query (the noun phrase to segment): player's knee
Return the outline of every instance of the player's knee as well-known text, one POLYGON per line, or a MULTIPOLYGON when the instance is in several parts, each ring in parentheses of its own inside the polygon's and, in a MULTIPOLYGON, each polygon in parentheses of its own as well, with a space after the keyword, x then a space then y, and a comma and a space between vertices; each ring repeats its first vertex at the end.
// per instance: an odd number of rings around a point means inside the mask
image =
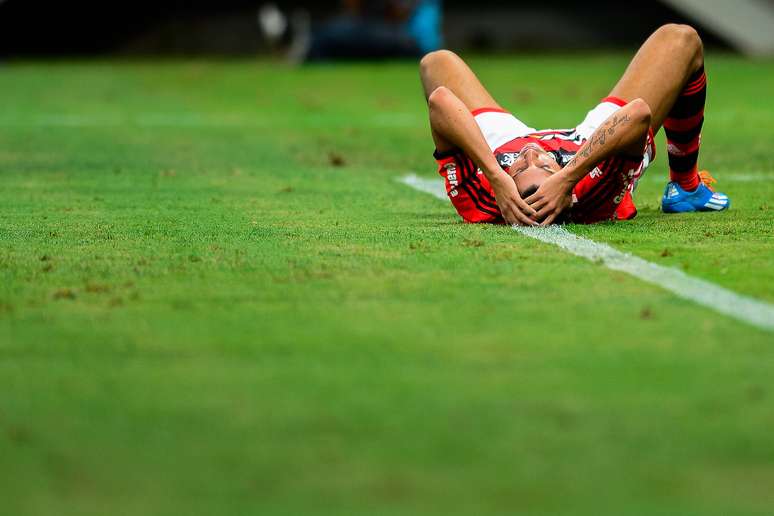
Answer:
POLYGON ((696 29, 689 25, 683 24, 673 24, 664 25, 658 29, 658 33, 673 42, 679 49, 690 52, 694 55, 701 56, 703 47, 702 41, 696 29))
POLYGON ((681 45, 685 48, 690 49, 696 53, 701 53, 703 45, 700 37, 696 29, 689 25, 680 24, 682 25, 677 25, 677 34, 676 36, 679 40, 681 45))
POLYGON ((447 50, 437 50, 427 54, 420 60, 420 68, 423 74, 429 73, 435 68, 444 66, 459 58, 454 52, 447 50))

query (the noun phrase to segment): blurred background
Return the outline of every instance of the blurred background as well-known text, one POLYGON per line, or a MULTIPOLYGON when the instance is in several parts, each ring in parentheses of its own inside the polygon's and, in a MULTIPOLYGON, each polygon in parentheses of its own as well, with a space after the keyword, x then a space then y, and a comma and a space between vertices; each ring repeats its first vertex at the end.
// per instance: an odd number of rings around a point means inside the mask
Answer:
POLYGON ((314 2, 292 0, 269 3, 253 0, 140 0, 121 2, 104 2, 32 0, 0 0, 0 56, 7 58, 71 56, 186 56, 275 54, 295 61, 411 57, 441 46, 462 50, 493 52, 508 52, 538 49, 585 50, 593 48, 635 47, 657 26, 666 22, 689 22, 700 29, 706 45, 750 55, 772 55, 774 51, 774 0, 665 0, 633 3, 613 0, 535 2, 480 0, 474 3, 461 0, 333 0, 314 2))

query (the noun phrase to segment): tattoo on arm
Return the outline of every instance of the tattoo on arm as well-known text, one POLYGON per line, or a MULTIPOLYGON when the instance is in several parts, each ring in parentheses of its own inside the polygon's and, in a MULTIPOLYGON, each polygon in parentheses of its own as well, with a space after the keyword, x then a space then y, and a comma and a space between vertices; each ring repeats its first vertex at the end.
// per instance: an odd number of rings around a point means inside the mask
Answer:
POLYGON ((627 114, 623 116, 613 115, 613 117, 606 120, 594 133, 584 146, 568 164, 568 166, 572 166, 576 165, 579 158, 589 158, 594 150, 606 143, 608 136, 614 136, 618 127, 630 121, 631 117, 627 114))

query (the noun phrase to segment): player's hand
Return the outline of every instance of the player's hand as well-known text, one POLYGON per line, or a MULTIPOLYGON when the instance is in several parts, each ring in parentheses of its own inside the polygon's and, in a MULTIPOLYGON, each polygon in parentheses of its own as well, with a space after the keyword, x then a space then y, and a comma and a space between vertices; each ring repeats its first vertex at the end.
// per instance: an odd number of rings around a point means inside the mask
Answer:
POLYGON ((572 191, 573 185, 562 173, 557 173, 548 178, 538 189, 535 193, 524 200, 538 213, 533 218, 538 221, 542 221, 540 225, 545 226, 549 225, 555 221, 558 216, 571 206, 572 202, 572 191))
POLYGON ((512 178, 504 172, 492 182, 492 187, 495 194, 496 201, 504 219, 507 223, 520 225, 531 226, 538 225, 535 217, 537 212, 522 199, 512 178))

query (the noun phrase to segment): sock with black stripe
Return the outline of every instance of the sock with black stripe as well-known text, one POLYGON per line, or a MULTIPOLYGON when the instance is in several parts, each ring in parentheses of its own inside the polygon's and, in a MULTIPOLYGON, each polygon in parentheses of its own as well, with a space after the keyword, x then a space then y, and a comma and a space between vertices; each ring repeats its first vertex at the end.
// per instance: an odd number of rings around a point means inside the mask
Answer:
POLYGON ((693 191, 699 186, 700 180, 697 166, 706 97, 706 75, 703 67, 692 75, 664 122, 664 126, 667 142, 668 161, 671 181, 677 182, 685 191, 693 191))

